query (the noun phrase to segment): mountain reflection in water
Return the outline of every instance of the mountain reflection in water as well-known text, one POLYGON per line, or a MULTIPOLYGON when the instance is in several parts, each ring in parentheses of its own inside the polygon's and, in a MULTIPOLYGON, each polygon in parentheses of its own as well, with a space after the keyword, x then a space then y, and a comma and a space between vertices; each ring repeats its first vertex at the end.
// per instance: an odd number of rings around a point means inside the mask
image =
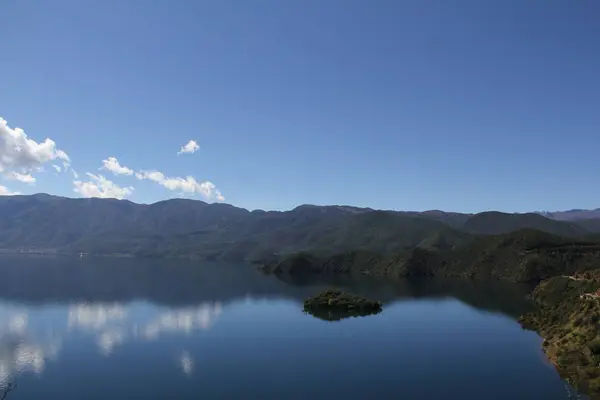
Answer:
MULTIPOLYGON (((530 306, 525 297, 530 290, 529 286, 495 281, 476 281, 461 279, 380 280, 366 277, 339 276, 326 279, 311 277, 277 277, 263 275, 250 265, 209 264, 175 260, 139 260, 115 258, 84 259, 65 257, 5 257, 0 258, 0 300, 34 304, 38 303, 79 304, 83 307, 93 303, 112 304, 135 301, 148 301, 154 304, 175 307, 217 302, 222 304, 246 298, 272 298, 287 299, 302 302, 308 297, 328 287, 337 287, 387 303, 418 298, 455 298, 476 308, 517 317, 530 306)), ((106 312, 119 314, 122 310, 109 308, 106 312)), ((99 315, 99 319, 112 317, 99 315)))

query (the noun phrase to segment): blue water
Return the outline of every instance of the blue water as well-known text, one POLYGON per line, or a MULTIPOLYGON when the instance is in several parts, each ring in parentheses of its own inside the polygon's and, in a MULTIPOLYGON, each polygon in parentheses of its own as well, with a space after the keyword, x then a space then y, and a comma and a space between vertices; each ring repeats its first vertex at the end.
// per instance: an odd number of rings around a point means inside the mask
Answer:
POLYGON ((6 399, 255 399, 326 399, 337 398, 364 399, 561 399, 578 398, 542 355, 539 335, 522 329, 514 319, 529 306, 525 298, 526 288, 508 284, 447 280, 383 282, 372 280, 345 278, 332 282, 299 282, 286 278, 265 277, 251 266, 122 259, 0 258, 0 384, 16 383, 6 399), (302 299, 331 285, 382 299, 385 311, 375 316, 350 318, 335 322, 320 320, 302 312, 302 299))

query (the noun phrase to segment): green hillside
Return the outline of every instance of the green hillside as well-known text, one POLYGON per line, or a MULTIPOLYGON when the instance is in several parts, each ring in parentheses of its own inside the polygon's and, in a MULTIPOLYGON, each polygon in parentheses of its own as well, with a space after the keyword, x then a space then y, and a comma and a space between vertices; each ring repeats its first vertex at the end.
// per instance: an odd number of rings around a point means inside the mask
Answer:
POLYGON ((541 309, 520 318, 524 327, 538 331, 544 339, 543 346, 544 351, 549 358, 556 366, 560 374, 595 399, 600 398, 600 321, 600 300, 592 298, 582 297, 582 293, 595 293, 600 287, 600 281, 596 280, 576 279, 565 277, 556 277, 542 283, 534 291, 532 296, 538 303, 541 309))
POLYGON ((600 264, 600 242, 571 238, 565 238, 530 229, 526 229, 501 235, 471 237, 458 245, 441 249, 415 247, 389 254, 375 252, 353 251, 321 257, 304 253, 292 256, 266 266, 266 270, 276 273, 301 273, 306 272, 327 274, 334 273, 360 273, 384 276, 451 276, 471 278, 491 278, 508 280, 518 282, 536 282, 554 276, 563 274, 567 275, 595 270, 600 264))

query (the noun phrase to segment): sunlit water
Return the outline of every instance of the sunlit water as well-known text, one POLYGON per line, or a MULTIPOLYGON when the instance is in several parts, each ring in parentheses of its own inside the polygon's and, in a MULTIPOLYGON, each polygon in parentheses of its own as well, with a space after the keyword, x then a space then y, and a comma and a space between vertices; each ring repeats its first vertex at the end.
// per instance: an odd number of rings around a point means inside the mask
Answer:
POLYGON ((528 306, 524 297, 527 289, 513 285, 455 280, 387 283, 347 279, 326 283, 299 282, 263 276, 248 265, 214 265, 187 262, 120 259, 20 258, 2 257, 0 263, 0 382, 17 384, 6 399, 249 399, 326 399, 337 398, 364 399, 566 399, 579 397, 558 375, 540 351, 541 339, 533 332, 522 330, 515 318, 528 306), (302 312, 302 299, 334 284, 385 301, 383 314, 328 323, 302 312))

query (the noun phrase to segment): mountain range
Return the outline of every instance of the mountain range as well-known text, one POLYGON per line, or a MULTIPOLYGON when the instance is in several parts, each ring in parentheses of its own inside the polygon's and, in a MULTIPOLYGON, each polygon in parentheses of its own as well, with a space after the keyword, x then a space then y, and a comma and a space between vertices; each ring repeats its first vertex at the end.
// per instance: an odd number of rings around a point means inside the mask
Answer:
POLYGON ((201 201, 185 199, 173 199, 150 204, 138 204, 123 200, 91 198, 68 198, 41 194, 0 197, 0 252, 22 252, 164 257, 182 257, 237 260, 263 258, 271 255, 309 251, 319 254, 335 254, 350 250, 366 250, 381 253, 392 253, 416 246, 427 248, 451 248, 478 235, 494 235, 530 228, 561 236, 574 237, 600 234, 600 218, 596 218, 595 211, 574 210, 561 213, 536 213, 512 214, 497 212, 470 214, 447 212, 436 210, 420 212, 386 211, 346 206, 325 206, 303 205, 288 211, 252 211, 220 203, 209 204, 201 201))
POLYGON ((548 218, 557 220, 566 221, 573 221, 591 219, 600 219, 600 208, 591 210, 579 209, 574 209, 565 211, 547 212, 539 212, 537 213, 548 218))

